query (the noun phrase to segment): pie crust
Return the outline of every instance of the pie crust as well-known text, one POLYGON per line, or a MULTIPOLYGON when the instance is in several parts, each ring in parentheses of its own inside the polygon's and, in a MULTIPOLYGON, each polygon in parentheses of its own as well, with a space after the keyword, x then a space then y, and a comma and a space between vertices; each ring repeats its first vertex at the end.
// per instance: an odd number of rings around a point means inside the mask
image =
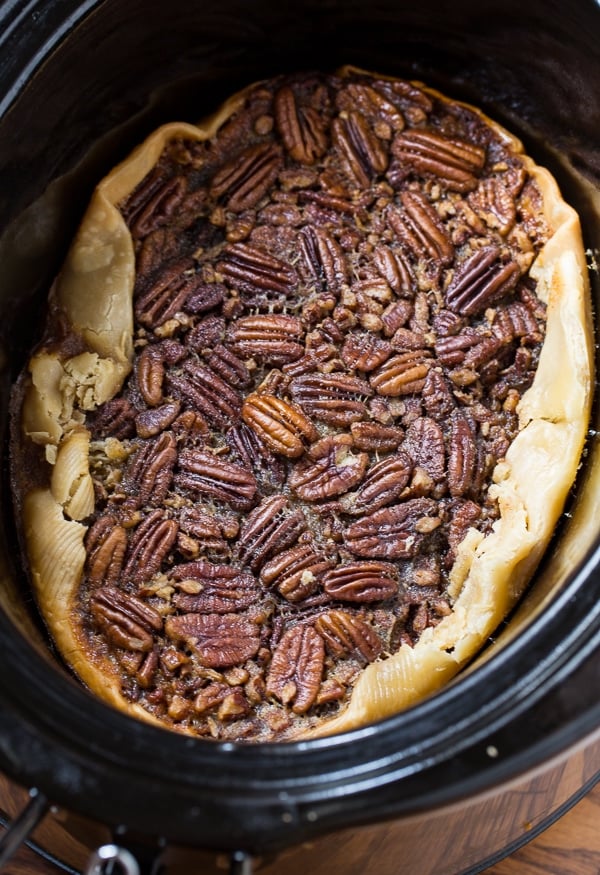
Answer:
MULTIPOLYGON (((165 725, 140 705, 127 700, 121 693, 119 673, 107 658, 86 648, 74 606, 86 559, 84 522, 95 506, 89 460, 90 437, 85 415, 118 393, 132 367, 135 258, 131 235, 118 207, 155 165, 166 143, 177 137, 200 141, 210 139, 244 102, 244 90, 199 126, 179 123, 163 125, 98 184, 51 295, 48 328, 15 392, 15 418, 19 432, 13 446, 13 478, 32 583, 42 616, 62 657, 91 692, 134 717, 165 725)), ((472 528, 460 545, 451 574, 452 613, 435 626, 426 628, 413 648, 404 646, 388 658, 370 663, 359 676, 345 711, 304 734, 315 736, 345 731, 390 716, 438 690, 475 656, 521 596, 549 542, 577 472, 588 423, 593 382, 592 330, 586 265, 578 216, 563 200, 551 174, 524 155, 521 142, 473 107, 469 107, 519 156, 539 188, 549 237, 529 271, 537 283, 536 293, 547 306, 546 334, 534 382, 518 404, 519 432, 503 460, 494 468, 492 488, 501 513, 487 536, 472 528)), ((418 82, 421 91, 443 101, 448 99, 418 82)), ((353 68, 343 68, 341 76, 351 75, 353 68)))

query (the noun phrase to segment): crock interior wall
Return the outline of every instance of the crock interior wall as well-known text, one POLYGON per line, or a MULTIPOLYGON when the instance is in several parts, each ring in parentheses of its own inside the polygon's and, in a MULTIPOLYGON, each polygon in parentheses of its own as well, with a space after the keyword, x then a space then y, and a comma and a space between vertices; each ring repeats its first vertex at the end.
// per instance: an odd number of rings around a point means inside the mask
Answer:
MULTIPOLYGON (((565 194, 582 215, 587 247, 594 249, 600 236, 600 213, 597 186, 600 182, 600 152, 594 141, 600 128, 600 107, 595 84, 600 81, 599 8, 592 0, 566 5, 556 2, 529 3, 423 2, 416 4, 347 2, 247 3, 224 0, 200 2, 137 0, 104 0, 71 29, 44 58, 43 40, 53 41, 66 15, 78 7, 65 1, 34 4, 35 19, 19 21, 13 61, 24 68, 37 50, 41 62, 0 121, 0 302, 4 356, 2 404, 5 413, 10 382, 16 376, 43 322, 45 297, 96 181, 159 123, 179 119, 193 122, 214 109, 232 91, 256 79, 292 69, 334 69, 345 62, 384 73, 422 79, 459 98, 475 102, 522 137, 529 151, 554 171, 565 194)), ((589 523, 598 489, 597 446, 592 443, 569 509, 574 518, 564 522, 528 600, 513 624, 513 632, 549 602, 576 564, 582 563, 597 541, 596 526, 589 523)), ((42 640, 17 553, 10 498, 3 484, 4 554, 1 558, 6 607, 14 623, 36 641, 42 640)), ((4 71, 6 90, 15 83, 4 71)))

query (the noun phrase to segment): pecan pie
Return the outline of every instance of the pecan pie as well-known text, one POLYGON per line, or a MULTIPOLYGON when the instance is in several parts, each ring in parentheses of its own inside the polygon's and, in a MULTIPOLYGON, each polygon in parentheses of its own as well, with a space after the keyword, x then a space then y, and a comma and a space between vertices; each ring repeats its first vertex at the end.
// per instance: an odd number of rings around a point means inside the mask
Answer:
POLYGON ((441 687, 478 652, 521 594, 549 541, 576 472, 586 432, 592 383, 591 334, 585 263, 577 215, 562 200, 552 176, 524 155, 520 142, 476 109, 417 84, 346 68, 337 73, 284 76, 248 87, 203 125, 169 124, 159 129, 99 184, 51 296, 47 330, 14 391, 13 484, 34 591, 60 654, 91 690, 126 712, 181 732, 225 740, 283 740, 345 730, 397 712, 441 687))

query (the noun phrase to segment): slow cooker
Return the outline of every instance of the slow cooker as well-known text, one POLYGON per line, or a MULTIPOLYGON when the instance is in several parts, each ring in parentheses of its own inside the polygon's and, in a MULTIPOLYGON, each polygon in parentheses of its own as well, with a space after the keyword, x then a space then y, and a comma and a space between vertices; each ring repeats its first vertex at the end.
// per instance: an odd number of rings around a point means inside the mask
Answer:
MULTIPOLYGON (((61 666, 34 608, 17 547, 6 462, 3 467, 0 583, 0 771, 30 790, 30 801, 3 841, 4 858, 52 805, 60 809, 67 828, 99 848, 86 871, 104 872, 111 859, 122 872, 279 872, 320 872, 441 875, 479 871, 533 836, 600 778, 600 414, 596 403, 579 475, 552 543, 523 602, 468 670, 441 692, 396 717, 332 738, 274 745, 241 745, 188 738, 131 720, 92 697, 61 666)), ((344 63, 422 81, 476 105, 521 137, 531 155, 555 174, 564 196, 580 213, 596 310, 600 291, 600 5, 592 0, 563 4, 555 0, 419 3, 300 0, 292 4, 237 0, 28 0, 0 2, 0 282, 3 446, 7 438, 9 389, 41 327, 46 295, 96 181, 157 125, 170 120, 195 121, 213 109, 231 92, 257 79, 285 71, 311 69, 332 70, 344 63)))

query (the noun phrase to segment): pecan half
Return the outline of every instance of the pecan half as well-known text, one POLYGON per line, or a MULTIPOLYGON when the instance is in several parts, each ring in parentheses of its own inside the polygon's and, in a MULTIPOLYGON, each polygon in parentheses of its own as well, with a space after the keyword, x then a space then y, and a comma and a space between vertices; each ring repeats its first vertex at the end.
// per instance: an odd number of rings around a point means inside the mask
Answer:
POLYGON ((285 632, 273 654, 266 681, 267 694, 277 698, 284 704, 292 704, 292 710, 298 714, 306 713, 317 697, 323 673, 325 653, 323 640, 311 625, 298 625, 285 632))
POLYGON ((187 189, 187 183, 184 176, 174 176, 170 178, 165 178, 163 171, 157 167, 146 175, 127 200, 121 209, 123 216, 131 231, 133 237, 137 239, 141 238, 168 222, 181 202, 187 189))
POLYGON ((87 532, 85 543, 87 555, 86 565, 88 581, 94 586, 115 584, 119 578, 127 546, 127 532, 117 521, 115 517, 109 514, 105 514, 97 519, 87 532))
POLYGON ((433 363, 430 351, 426 349, 405 351, 390 358, 370 376, 369 381, 379 396, 401 396, 421 392, 423 388, 429 370, 433 363))
POLYGON ((273 451, 288 458, 297 458, 305 452, 305 443, 317 440, 318 434, 309 419, 295 406, 271 394, 256 392, 246 398, 242 410, 243 421, 251 428, 262 442, 273 451))
POLYGON ((135 421, 135 426, 137 435, 142 438, 149 438, 157 435, 171 426, 179 414, 181 407, 180 401, 172 401, 152 409, 143 411, 136 416, 135 421))
POLYGON ((375 422, 357 422, 351 424, 350 429, 354 446, 360 450, 370 452, 388 452, 397 448, 403 440, 404 434, 401 428, 394 426, 385 426, 375 422))
POLYGON ((242 526, 236 547, 237 558, 255 572, 276 552, 280 552, 296 543, 297 539, 307 526, 305 518, 300 509, 291 510, 287 498, 281 496, 273 496, 266 499, 249 514, 242 526))
POLYGON ((332 124, 332 140, 351 179, 361 188, 367 188, 376 175, 382 173, 387 169, 389 157, 385 145, 371 129, 367 121, 359 111, 351 111, 335 119, 332 124))
POLYGON ((227 341, 233 350, 242 355, 255 358, 259 361, 277 365, 296 360, 304 353, 304 346, 299 342, 303 337, 304 329, 301 319, 294 316, 279 314, 262 314, 240 318, 233 323, 227 334, 227 341))
POLYGON ((370 332, 357 332, 348 334, 341 351, 341 357, 345 365, 350 369, 355 369, 367 373, 381 365, 388 359, 392 352, 392 345, 387 341, 370 332))
POLYGON ((375 87, 362 83, 349 83, 338 95, 337 102, 340 109, 347 111, 358 109, 366 119, 368 119, 376 134, 387 139, 391 138, 392 132, 399 132, 403 130, 405 123, 402 114, 396 106, 392 103, 375 87))
POLYGON ((462 497, 468 495, 476 484, 477 479, 478 457, 477 438, 474 424, 470 420, 468 416, 460 411, 455 411, 452 416, 448 465, 448 483, 450 494, 454 497, 462 497))
POLYGON ((265 195, 276 178, 283 162, 282 147, 273 143, 261 143, 249 147, 218 170, 214 176, 210 185, 210 194, 216 198, 224 198, 227 208, 235 213, 254 207, 265 195))
POLYGON ((315 283, 317 289, 326 292, 331 292, 338 297, 349 278, 348 267, 342 248, 335 238, 323 228, 308 226, 303 228, 300 233, 298 239, 300 250, 304 261, 304 265, 308 272, 310 281, 315 283))
POLYGON ((246 467, 253 471, 264 489, 269 486, 273 489, 280 487, 285 481, 286 473, 285 462, 272 451, 244 421, 228 430, 226 437, 228 444, 246 467))
POLYGON ((387 212, 387 220, 398 240, 415 260, 424 259, 434 268, 451 264, 454 257, 454 247, 447 232, 436 211, 423 195, 417 192, 403 191, 399 196, 402 207, 390 206, 387 212))
POLYGON ((217 428, 226 428, 239 419, 242 403, 239 393, 208 367, 190 360, 184 364, 184 374, 168 372, 165 382, 169 390, 173 395, 190 404, 195 410, 200 412, 210 425, 217 428))
POLYGON ((486 151, 478 145, 453 137, 448 138, 432 130, 419 129, 404 132, 395 137, 392 146, 392 151, 396 158, 410 166, 412 170, 421 175, 432 176, 446 187, 455 191, 464 192, 472 191, 477 185, 477 177, 484 168, 486 157, 486 151))
POLYGON ((114 644, 127 650, 147 652, 152 649, 154 641, 152 633, 161 631, 163 623, 161 615, 153 608, 140 599, 108 586, 96 591, 90 601, 90 611, 97 625, 114 644))
POLYGON ((439 504, 432 499, 424 498, 415 498, 400 504, 378 510, 352 523, 344 532, 344 541, 349 551, 355 555, 371 558, 408 559, 416 555, 425 537, 437 528, 441 524, 439 504))
POLYGON ((428 417, 419 417, 412 422, 407 430, 402 448, 410 457, 416 465, 425 470, 430 477, 436 482, 443 481, 446 471, 444 434, 439 423, 428 417))
POLYGON ((298 602, 303 600, 314 593, 318 586, 323 573, 335 567, 336 560, 316 551, 312 545, 300 545, 280 553, 264 565, 260 573, 260 580, 266 586, 275 587, 286 600, 292 602, 298 602))
POLYGON ((168 617, 165 622, 165 634, 174 641, 183 642, 197 654, 200 663, 206 667, 216 669, 238 665, 255 656, 260 646, 259 626, 246 616, 237 614, 205 614, 192 613, 168 617))
POLYGON ((135 368, 138 386, 141 394, 146 404, 152 407, 160 404, 163 399, 163 382, 165 371, 163 359, 157 347, 150 345, 142 349, 137 358, 135 368))
POLYGON ((378 244, 373 253, 373 260, 378 272, 396 294, 409 297, 413 292, 414 288, 414 280, 410 268, 402 254, 382 244, 378 244))
POLYGON ((222 302, 223 296, 222 288, 217 284, 207 284, 202 281, 201 275, 196 273, 193 262, 185 260, 165 267, 151 283, 144 281, 137 283, 134 295, 134 307, 137 320, 143 325, 151 329, 155 329, 173 317, 179 312, 185 310, 188 299, 193 300, 193 313, 208 311, 222 302))
POLYGON ((135 432, 135 422, 136 410, 127 399, 117 397, 108 401, 89 416, 88 424, 95 438, 114 437, 120 440, 132 437, 135 432))
POLYGON ((290 489, 305 501, 317 501, 335 496, 347 491, 357 485, 363 478, 369 458, 367 453, 352 454, 352 436, 344 434, 325 436, 310 447, 308 459, 302 461, 295 466, 288 479, 290 489))
POLYGON ((155 573, 159 570, 174 544, 178 533, 178 523, 174 520, 164 518, 160 509, 153 511, 138 525, 129 541, 126 560, 122 573, 123 579, 131 579, 134 583, 141 584, 151 579, 155 573))
POLYGON ((321 374, 304 374, 293 378, 290 389, 293 400, 309 414, 322 421, 334 426, 346 426, 367 417, 367 408, 364 399, 372 396, 372 390, 367 382, 344 373, 321 374))
POLYGON ((131 458, 124 472, 122 483, 124 490, 140 505, 148 504, 160 505, 166 497, 172 481, 174 465, 177 459, 177 450, 175 438, 171 432, 163 432, 158 438, 145 441, 131 458))
POLYGON ((224 502, 236 510, 246 510, 252 506, 257 490, 256 480, 252 473, 242 467, 209 452, 186 446, 179 455, 179 471, 175 475, 175 484, 180 488, 224 502))
POLYGON ((362 513, 367 509, 371 511, 378 509, 399 499, 410 480, 414 465, 412 460, 406 452, 398 452, 377 462, 369 469, 365 478, 359 489, 344 506, 344 509, 351 513, 362 513))
POLYGON ((383 650, 382 642, 372 626, 359 616, 342 610, 333 610, 319 616, 315 622, 315 628, 323 638, 327 649, 333 656, 342 657, 353 655, 358 657, 367 663, 372 662, 380 656, 383 650))
MULTIPOLYGON (((196 612, 206 614, 215 614, 232 613, 249 608, 258 599, 259 591, 256 580, 253 575, 228 565, 220 565, 199 560, 176 566, 170 574, 170 580, 182 582, 191 581, 198 586, 199 592, 179 592, 172 596, 172 602, 177 608, 187 612, 196 612)), ((196 589, 195 585, 189 589, 196 589)))
POLYGON ((446 293, 446 303, 450 309, 462 315, 469 316, 477 314, 514 289, 521 272, 517 263, 513 261, 503 262, 499 248, 495 246, 488 246, 477 251, 458 267, 446 293))
POLYGON ((219 343, 210 352, 207 359, 207 363, 210 369, 224 381, 234 387, 247 387, 251 382, 251 375, 245 363, 230 349, 219 343))
POLYGON ((340 566, 328 572, 324 575, 322 583, 324 591, 332 598, 348 602, 367 603, 386 600, 396 595, 398 590, 397 572, 395 566, 389 563, 374 561, 362 561, 340 566))
POLYGON ((309 106, 299 106, 292 88, 284 86, 276 92, 274 99, 274 108, 276 125, 286 149, 292 158, 302 164, 310 165, 316 162, 325 152, 327 148, 327 138, 322 119, 315 109, 309 106))
POLYGON ((217 268, 227 284, 243 293, 270 292, 275 292, 285 296, 292 294, 297 286, 297 276, 294 268, 260 248, 243 243, 237 243, 224 248, 221 254, 221 259, 217 264, 217 268))

